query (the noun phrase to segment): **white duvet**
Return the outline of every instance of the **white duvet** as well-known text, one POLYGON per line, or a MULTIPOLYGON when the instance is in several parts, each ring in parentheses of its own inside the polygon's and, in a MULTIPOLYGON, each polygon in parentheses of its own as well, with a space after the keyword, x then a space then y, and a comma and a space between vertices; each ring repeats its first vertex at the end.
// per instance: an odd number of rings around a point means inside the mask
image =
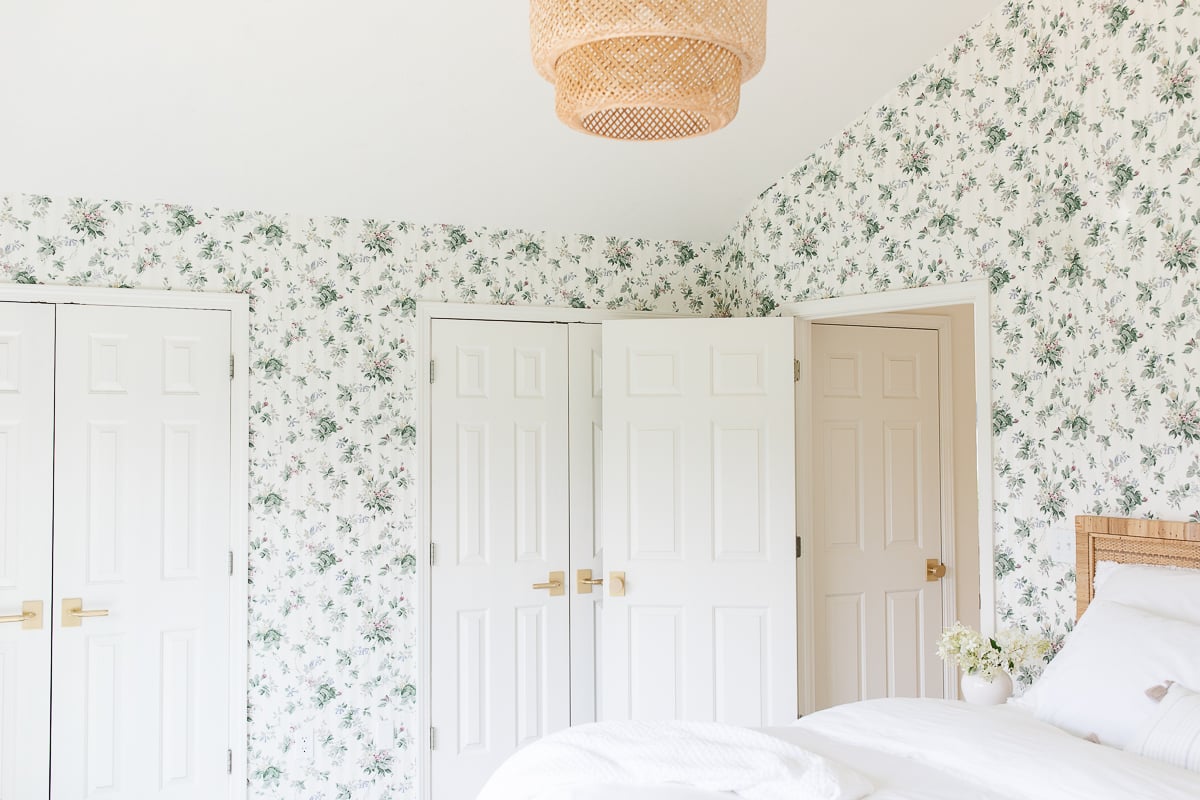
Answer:
POLYGON ((758 732, 712 725, 704 744, 682 742, 664 734, 679 724, 602 723, 562 733, 520 751, 494 777, 479 800, 728 800, 732 797, 798 800, 865 797, 874 800, 1200 800, 1200 775, 1077 738, 1012 707, 981 707, 949 701, 891 699, 840 706, 804 718, 791 727, 758 732), (563 749, 552 743, 565 735, 569 744, 563 749))
MULTIPOLYGON (((950 701, 889 699, 840 706, 807 717, 792 727, 773 731, 792 742, 822 749, 846 745, 920 764, 925 773, 938 774, 976 787, 971 797, 996 797, 1024 800, 1200 800, 1200 773, 1192 772, 1081 739, 1037 719, 1025 710, 1011 706, 983 707, 950 701)), ((903 785, 890 789, 895 797, 923 797, 907 793, 903 785)), ((870 775, 869 762, 852 765, 870 775)))
POLYGON ((688 787, 704 791, 732 793, 747 800, 859 800, 873 789, 860 775, 779 738, 748 729, 714 723, 663 722, 607 722, 573 727, 525 747, 504 763, 489 781, 477 800, 552 800, 577 787, 688 787))

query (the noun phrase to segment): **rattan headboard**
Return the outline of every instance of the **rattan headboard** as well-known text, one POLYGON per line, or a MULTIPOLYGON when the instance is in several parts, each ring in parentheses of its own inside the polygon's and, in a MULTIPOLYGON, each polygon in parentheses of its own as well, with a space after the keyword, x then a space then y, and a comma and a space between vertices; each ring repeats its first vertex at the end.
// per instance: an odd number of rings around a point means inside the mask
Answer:
POLYGON ((1077 615, 1082 616, 1094 595, 1094 578, 1096 563, 1105 561, 1200 568, 1200 523, 1093 516, 1077 516, 1076 520, 1077 584, 1077 615))

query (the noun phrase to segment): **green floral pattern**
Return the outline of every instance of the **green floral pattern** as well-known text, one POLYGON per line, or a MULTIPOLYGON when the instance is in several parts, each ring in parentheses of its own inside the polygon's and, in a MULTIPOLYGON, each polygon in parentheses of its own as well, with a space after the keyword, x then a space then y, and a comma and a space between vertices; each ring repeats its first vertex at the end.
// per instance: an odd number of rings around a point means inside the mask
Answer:
POLYGON ((417 299, 489 303, 585 306, 712 315, 730 313, 728 294, 711 248, 693 243, 535 235, 527 232, 337 219, 306 219, 262 214, 19 195, 0 198, 0 281, 248 293, 251 297, 250 752, 250 797, 324 800, 413 797, 419 745, 416 708, 416 429, 415 311, 417 299), (377 724, 393 720, 396 747, 376 748, 377 724), (298 740, 312 731, 319 755, 311 760, 296 756, 298 740))
POLYGON ((1147 0, 1138 2, 1007 2, 760 197, 721 250, 728 275, 738 274, 740 302, 765 315, 784 302, 985 278, 993 289, 992 328, 996 575, 1002 620, 1044 633, 1058 644, 1074 619, 1074 571, 1069 544, 1074 514, 1090 513, 1200 520, 1200 360, 1200 277, 1196 263, 1200 233, 1200 108, 1193 96, 1200 44, 1200 11, 1192 0, 1147 0))
POLYGON ((1085 512, 1200 519, 1200 273, 1199 109, 1194 98, 1200 15, 1192 0, 1008 2, 765 193, 720 245, 537 234, 372 220, 321 219, 24 195, 0 197, 0 281, 245 292, 252 297, 250 760, 252 798, 413 798, 416 768, 415 415, 414 313, 416 299, 676 311, 705 315, 772 314, 780 302, 986 278, 994 292, 992 317, 997 577, 1002 618, 1060 641, 1073 619, 1074 570, 1050 545, 1070 534, 1070 516, 1085 512), (396 748, 376 749, 374 724, 384 716, 396 722, 396 748), (294 754, 297 739, 313 729, 320 754, 314 766, 294 754))

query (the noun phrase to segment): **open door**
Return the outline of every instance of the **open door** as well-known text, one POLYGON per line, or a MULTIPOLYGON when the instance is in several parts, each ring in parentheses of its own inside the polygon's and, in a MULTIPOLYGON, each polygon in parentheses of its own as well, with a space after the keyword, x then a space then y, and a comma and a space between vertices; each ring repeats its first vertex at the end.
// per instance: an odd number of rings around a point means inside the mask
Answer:
POLYGON ((602 718, 712 720, 754 727, 791 723, 797 717, 794 322, 791 318, 757 319, 614 321, 603 324, 604 580, 602 718))
POLYGON ((816 709, 879 697, 945 697, 945 672, 936 652, 943 624, 943 562, 941 397, 938 331, 864 325, 814 324, 812 330, 813 643, 816 709))

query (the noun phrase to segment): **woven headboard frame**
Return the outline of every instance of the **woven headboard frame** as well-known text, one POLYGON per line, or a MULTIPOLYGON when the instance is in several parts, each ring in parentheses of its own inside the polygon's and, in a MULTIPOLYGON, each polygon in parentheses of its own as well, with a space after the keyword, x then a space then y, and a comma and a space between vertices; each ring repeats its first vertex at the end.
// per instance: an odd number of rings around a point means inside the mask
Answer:
POLYGON ((1200 568, 1200 523, 1180 522, 1095 516, 1077 516, 1076 520, 1077 588, 1077 615, 1082 616, 1094 595, 1094 579, 1096 564, 1102 561, 1200 568))

